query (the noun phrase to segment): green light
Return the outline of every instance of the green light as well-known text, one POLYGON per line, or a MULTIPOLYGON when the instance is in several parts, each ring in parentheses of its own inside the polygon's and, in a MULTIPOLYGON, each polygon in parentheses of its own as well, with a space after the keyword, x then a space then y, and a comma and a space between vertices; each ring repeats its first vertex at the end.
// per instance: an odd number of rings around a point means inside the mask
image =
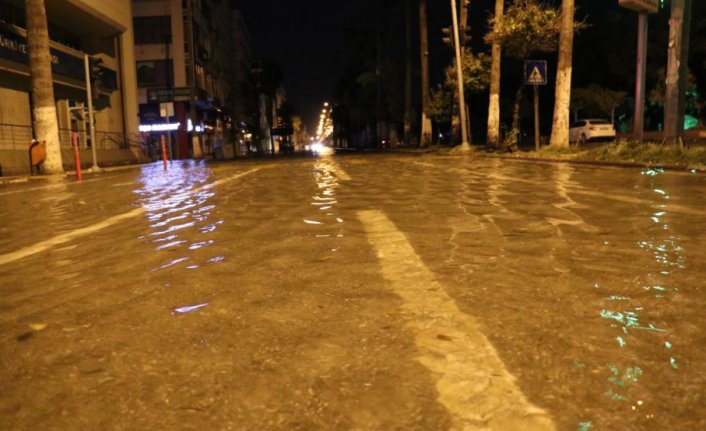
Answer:
POLYGON ((685 115, 684 122, 684 130, 689 130, 696 127, 698 124, 698 119, 690 115, 685 115))

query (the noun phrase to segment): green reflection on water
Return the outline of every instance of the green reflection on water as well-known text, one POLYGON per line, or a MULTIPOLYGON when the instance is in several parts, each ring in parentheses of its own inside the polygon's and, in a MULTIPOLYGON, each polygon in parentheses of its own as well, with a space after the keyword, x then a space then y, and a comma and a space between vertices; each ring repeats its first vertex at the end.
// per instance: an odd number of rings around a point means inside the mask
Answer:
POLYGON ((615 401, 628 401, 630 397, 617 392, 620 389, 625 389, 630 384, 638 383, 639 380, 643 373, 643 371, 639 366, 629 367, 623 372, 615 365, 609 364, 608 367, 612 375, 608 379, 609 382, 615 386, 606 390, 602 395, 615 401))
POLYGON ((626 343, 622 337, 618 336, 616 339, 620 347, 624 347, 626 344, 626 343))
POLYGON ((676 359, 674 357, 670 357, 670 366, 674 369, 678 369, 678 367, 676 359))
POLYGON ((660 168, 654 168, 652 169, 648 169, 641 172, 641 175, 648 176, 656 176, 664 173, 664 169, 660 168))
POLYGON ((666 332, 666 330, 661 328, 656 327, 651 323, 646 326, 641 325, 637 313, 630 311, 618 312, 607 310, 602 310, 600 313, 601 317, 608 320, 613 320, 623 325, 623 331, 627 334, 629 328, 659 332, 666 332))
POLYGON ((578 426, 577 431, 589 431, 591 428, 592 430, 592 422, 589 421, 585 421, 578 424, 578 426))

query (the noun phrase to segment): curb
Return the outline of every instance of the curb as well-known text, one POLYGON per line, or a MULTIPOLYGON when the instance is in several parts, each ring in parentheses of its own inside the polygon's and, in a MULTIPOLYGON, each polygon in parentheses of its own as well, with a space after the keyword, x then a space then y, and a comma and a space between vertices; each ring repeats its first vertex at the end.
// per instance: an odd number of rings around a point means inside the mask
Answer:
POLYGON ((685 171, 695 173, 706 173, 706 166, 667 165, 641 162, 630 162, 585 160, 563 159, 542 158, 530 157, 519 157, 490 155, 484 157, 510 160, 529 161, 548 163, 564 163, 581 165, 632 168, 639 168, 643 169, 658 168, 671 171, 685 171))

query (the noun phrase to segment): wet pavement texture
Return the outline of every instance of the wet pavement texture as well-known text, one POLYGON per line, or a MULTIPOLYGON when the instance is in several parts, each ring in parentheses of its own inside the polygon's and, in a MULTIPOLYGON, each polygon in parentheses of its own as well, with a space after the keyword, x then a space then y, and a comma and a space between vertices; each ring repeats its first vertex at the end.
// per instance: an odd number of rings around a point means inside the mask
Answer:
MULTIPOLYGON (((706 229, 706 178, 703 174, 522 162, 498 159, 397 155, 358 155, 222 163, 174 162, 165 174, 160 164, 90 176, 82 184, 66 178, 0 186, 0 429, 439 430, 460 429, 532 429, 518 423, 494 426, 490 412, 474 405, 485 403, 491 384, 466 397, 445 383, 433 360, 446 354, 433 343, 451 343, 466 329, 484 334, 492 354, 508 374, 528 404, 548 414, 558 430, 706 430, 706 283, 706 229), (424 302, 435 300, 453 317, 437 329, 434 319, 422 319, 424 302), (403 271, 425 266, 417 290, 405 291, 403 271), (431 325, 435 335, 430 341, 419 334, 431 325), (461 417, 468 406, 477 419, 461 417)), ((470 334, 470 350, 483 346, 484 338, 470 334)))

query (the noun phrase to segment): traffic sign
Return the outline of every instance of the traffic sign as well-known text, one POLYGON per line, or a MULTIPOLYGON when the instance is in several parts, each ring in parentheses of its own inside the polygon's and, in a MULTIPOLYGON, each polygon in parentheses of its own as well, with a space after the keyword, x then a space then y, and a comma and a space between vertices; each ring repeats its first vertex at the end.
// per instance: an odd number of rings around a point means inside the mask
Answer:
POLYGON ((164 103, 160 103, 160 117, 167 118, 174 116, 174 103, 172 102, 162 102, 164 103))
POLYGON ((628 9, 638 12, 644 12, 653 14, 658 12, 659 8, 659 4, 658 0, 619 0, 619 5, 628 9))
POLYGON ((150 103, 154 103, 171 102, 176 99, 180 99, 187 100, 190 96, 190 89, 187 87, 178 87, 170 89, 164 88, 159 88, 147 89, 147 101, 150 103))
POLYGON ((547 62, 543 60, 526 60, 525 63, 524 73, 525 79, 525 83, 528 85, 547 85, 547 62))

